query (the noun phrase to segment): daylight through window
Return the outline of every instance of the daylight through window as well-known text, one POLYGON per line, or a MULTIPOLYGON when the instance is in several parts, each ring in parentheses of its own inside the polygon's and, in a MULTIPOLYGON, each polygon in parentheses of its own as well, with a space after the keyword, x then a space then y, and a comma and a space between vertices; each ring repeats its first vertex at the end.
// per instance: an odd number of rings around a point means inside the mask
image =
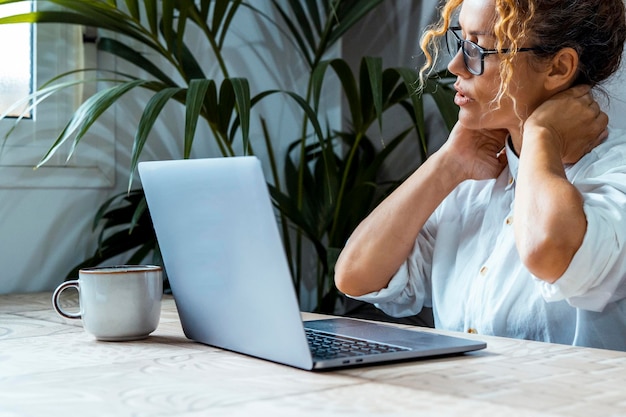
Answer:
MULTIPOLYGON (((0 48, 0 56, 4 57, 0 68, 0 114, 3 114, 17 102, 30 94, 33 87, 33 52, 32 25, 26 24, 8 24, 0 26, 0 48)), ((0 9, 0 17, 16 14, 29 12, 33 2, 20 2, 3 5, 0 9)), ((7 115, 13 117, 19 116, 28 106, 28 102, 13 110, 7 115)), ((32 117, 28 113, 26 117, 32 117)))

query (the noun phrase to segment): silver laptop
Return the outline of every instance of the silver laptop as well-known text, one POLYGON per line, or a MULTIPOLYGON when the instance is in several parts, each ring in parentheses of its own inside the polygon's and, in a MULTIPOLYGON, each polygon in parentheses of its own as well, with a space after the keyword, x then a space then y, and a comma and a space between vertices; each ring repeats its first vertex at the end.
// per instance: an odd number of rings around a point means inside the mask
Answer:
POLYGON ((166 270, 185 334, 188 338, 205 344, 308 370, 327 369, 461 353, 486 348, 483 342, 417 331, 399 329, 389 325, 375 324, 353 319, 341 318, 303 322, 274 212, 260 162, 256 157, 230 157, 224 158, 145 162, 139 164, 139 171, 166 270))

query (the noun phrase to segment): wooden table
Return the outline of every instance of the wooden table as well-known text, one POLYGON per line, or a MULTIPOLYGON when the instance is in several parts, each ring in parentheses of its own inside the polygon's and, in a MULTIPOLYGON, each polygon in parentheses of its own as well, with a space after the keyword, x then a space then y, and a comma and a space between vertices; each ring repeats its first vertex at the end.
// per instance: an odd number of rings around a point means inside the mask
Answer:
MULTIPOLYGON (((82 330, 80 322, 62 319, 51 309, 50 294, 0 295, 0 416, 225 416, 379 416, 383 415, 456 416, 626 416, 626 353, 475 335, 488 343, 488 349, 461 356, 321 373, 308 372, 228 352, 189 341, 183 336, 172 297, 164 298, 160 326, 147 340, 133 342, 97 342, 82 330)), ((305 312, 305 318, 320 318, 305 312)))

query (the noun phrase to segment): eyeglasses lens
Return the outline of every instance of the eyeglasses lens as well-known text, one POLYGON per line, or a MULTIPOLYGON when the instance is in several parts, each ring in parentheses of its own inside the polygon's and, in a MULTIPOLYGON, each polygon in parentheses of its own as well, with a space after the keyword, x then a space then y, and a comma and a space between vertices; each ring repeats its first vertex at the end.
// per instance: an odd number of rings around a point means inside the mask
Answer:
POLYGON ((451 57, 454 57, 458 52, 461 47, 461 42, 459 38, 450 30, 449 30, 446 35, 447 50, 451 57))
POLYGON ((463 40, 459 37, 459 35, 449 30, 446 37, 448 51, 453 58, 458 53, 459 49, 462 49, 464 63, 467 69, 474 75, 480 75, 482 72, 482 58, 480 48, 472 42, 463 40))
POLYGON ((464 61, 466 66, 471 73, 478 75, 482 73, 481 62, 481 53, 479 47, 471 42, 463 42, 463 47, 464 61))

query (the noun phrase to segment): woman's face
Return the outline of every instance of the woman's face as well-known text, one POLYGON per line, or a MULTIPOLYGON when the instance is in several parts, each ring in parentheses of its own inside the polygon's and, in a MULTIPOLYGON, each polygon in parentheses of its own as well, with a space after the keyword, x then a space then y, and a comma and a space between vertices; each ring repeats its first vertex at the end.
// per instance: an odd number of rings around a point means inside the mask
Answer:
MULTIPOLYGON (((458 52, 452 59, 448 66, 449 71, 457 76, 455 103, 460 107, 459 122, 468 129, 508 129, 515 141, 519 136, 521 122, 527 118, 537 106, 549 97, 543 86, 542 75, 529 64, 529 53, 518 53, 514 61, 514 74, 509 87, 510 95, 515 98, 517 113, 515 111, 513 100, 509 97, 504 97, 499 108, 494 101, 500 87, 499 60, 498 55, 487 55, 484 59, 484 73, 476 77, 465 68, 462 52, 458 52)), ((459 24, 462 30, 461 38, 473 42, 486 49, 495 49, 496 39, 493 30, 496 14, 494 0, 465 0, 462 5, 459 17, 459 24)), ((533 45, 522 45, 522 47, 529 47, 533 45)))

